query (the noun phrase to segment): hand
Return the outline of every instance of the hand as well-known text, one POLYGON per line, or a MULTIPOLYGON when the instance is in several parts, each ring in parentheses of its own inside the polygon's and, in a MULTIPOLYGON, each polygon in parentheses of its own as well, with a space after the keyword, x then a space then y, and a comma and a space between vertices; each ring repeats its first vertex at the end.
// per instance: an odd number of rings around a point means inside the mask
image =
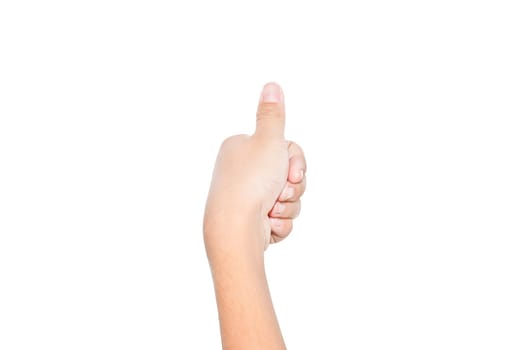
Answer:
POLYGON ((292 229, 292 220, 299 214, 301 205, 300 198, 305 189, 305 178, 306 164, 302 150, 297 144, 284 140, 285 115, 283 94, 278 84, 270 83, 263 88, 258 108, 256 130, 252 136, 244 135, 233 136, 224 141, 218 155, 208 197, 204 220, 204 228, 205 240, 208 252, 236 249, 263 252, 270 243, 278 242, 287 236, 292 229))

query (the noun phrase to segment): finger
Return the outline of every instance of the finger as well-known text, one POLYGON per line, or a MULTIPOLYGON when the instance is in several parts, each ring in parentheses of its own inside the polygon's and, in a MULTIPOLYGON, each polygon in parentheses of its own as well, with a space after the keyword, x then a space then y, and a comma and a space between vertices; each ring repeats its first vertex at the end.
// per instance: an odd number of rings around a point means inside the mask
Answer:
POLYGON ((274 206, 269 214, 269 216, 273 218, 294 219, 299 215, 301 208, 301 203, 299 200, 294 202, 276 202, 274 206))
POLYGON ((300 146, 290 140, 288 148, 289 152, 289 167, 288 180, 293 183, 299 183, 303 178, 306 171, 306 162, 303 151, 300 146))
POLYGON ((292 230, 292 226, 293 224, 292 220, 288 219, 270 218, 271 226, 271 243, 276 243, 282 240, 288 236, 292 230))
POLYGON ((261 94, 257 114, 257 121, 255 134, 271 137, 284 138, 284 133, 285 119, 284 100, 283 93, 279 85, 275 83, 269 83, 265 85, 261 94))
POLYGON ((306 176, 304 176, 301 182, 300 182, 296 184, 289 182, 287 182, 278 199, 278 201, 283 202, 293 202, 298 200, 302 196, 305 191, 306 187, 306 176))

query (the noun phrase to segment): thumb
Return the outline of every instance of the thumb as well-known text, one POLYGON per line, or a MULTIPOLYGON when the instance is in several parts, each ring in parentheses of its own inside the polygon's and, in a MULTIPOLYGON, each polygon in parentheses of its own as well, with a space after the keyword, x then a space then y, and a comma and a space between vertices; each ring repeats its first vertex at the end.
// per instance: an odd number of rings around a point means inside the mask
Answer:
POLYGON ((285 115, 284 100, 283 93, 281 87, 275 83, 267 83, 264 87, 260 97, 257 114, 256 130, 255 134, 265 135, 271 137, 275 137, 284 138, 285 115))

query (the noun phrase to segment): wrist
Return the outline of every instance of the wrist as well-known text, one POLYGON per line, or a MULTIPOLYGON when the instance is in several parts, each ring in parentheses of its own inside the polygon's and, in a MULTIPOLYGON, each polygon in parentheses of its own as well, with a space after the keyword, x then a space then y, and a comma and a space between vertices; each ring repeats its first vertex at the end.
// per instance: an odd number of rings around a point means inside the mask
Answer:
POLYGON ((263 263, 263 255, 266 247, 265 230, 262 224, 262 220, 256 219, 239 220, 237 219, 230 221, 226 224, 217 222, 210 223, 206 222, 204 226, 204 240, 207 253, 211 265, 224 259, 247 262, 263 263))
POLYGON ((205 244, 208 253, 229 254, 237 254, 243 250, 250 255, 255 254, 263 254, 269 242, 270 234, 270 224, 267 217, 267 213, 262 210, 260 205, 248 205, 238 200, 233 201, 229 196, 228 201, 216 201, 214 196, 208 200, 205 212, 203 227, 205 244))

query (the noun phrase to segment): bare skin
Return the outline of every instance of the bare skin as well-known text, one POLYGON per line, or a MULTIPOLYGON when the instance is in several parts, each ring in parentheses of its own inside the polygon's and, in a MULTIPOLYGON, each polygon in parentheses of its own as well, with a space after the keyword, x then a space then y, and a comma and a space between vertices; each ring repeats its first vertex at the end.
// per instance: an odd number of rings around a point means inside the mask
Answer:
POLYGON ((271 300, 264 267, 264 252, 270 244, 278 242, 288 236, 292 229, 292 221, 299 215, 301 204, 300 198, 305 190, 305 178, 306 164, 302 150, 296 143, 284 140, 285 113, 283 93, 276 83, 268 83, 264 88, 260 97, 256 121, 256 132, 252 135, 239 135, 228 138, 223 143, 218 155, 207 201, 204 219, 204 238, 213 278, 219 315, 223 349, 286 349, 271 300))

